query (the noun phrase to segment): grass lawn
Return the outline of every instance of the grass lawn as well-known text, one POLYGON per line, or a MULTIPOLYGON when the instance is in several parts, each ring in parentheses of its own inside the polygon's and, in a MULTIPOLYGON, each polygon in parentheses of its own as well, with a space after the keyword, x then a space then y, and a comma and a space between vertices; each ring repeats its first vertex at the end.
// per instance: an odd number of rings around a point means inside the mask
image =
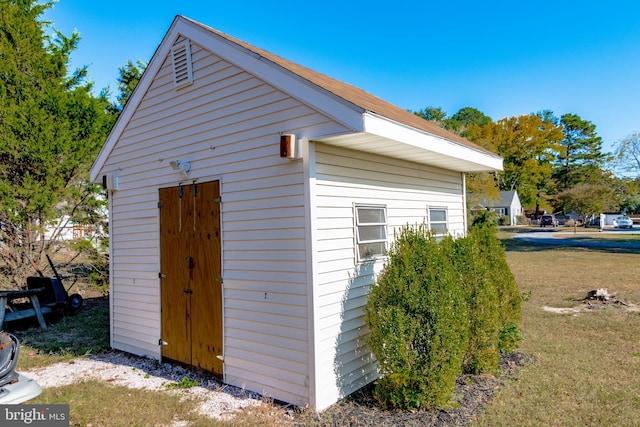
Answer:
POLYGON ((526 339, 519 349, 536 357, 537 363, 523 369, 517 380, 502 388, 473 425, 480 426, 514 425, 523 426, 640 426, 640 312, 628 310, 627 306, 614 303, 577 313, 563 314, 545 311, 544 307, 579 307, 584 305, 583 299, 591 289, 604 288, 616 295, 616 300, 640 306, 640 251, 616 252, 610 249, 595 249, 550 247, 505 240, 508 261, 522 293, 529 296, 522 306, 522 332, 526 339))
MULTIPOLYGON (((593 249, 538 245, 510 239, 511 234, 503 231, 500 235, 506 248, 507 259, 523 296, 521 329, 525 338, 519 349, 535 357, 536 362, 521 369, 517 376, 500 389, 473 422, 475 426, 640 426, 640 312, 631 310, 633 305, 640 305, 640 250, 593 249), (544 308, 587 308, 584 300, 589 290, 605 288, 624 304, 597 304, 576 313, 560 314, 544 308)), ((160 425, 170 425, 179 418, 190 425, 222 425, 194 414, 194 402, 183 402, 151 392, 124 389, 91 381, 46 391, 36 400, 28 403, 70 403, 72 425, 160 425), (114 402, 119 410, 112 410, 114 402)), ((20 370, 46 365, 90 353, 96 353, 106 348, 108 332, 108 313, 103 306, 82 311, 75 316, 64 318, 45 331, 29 330, 20 334, 23 345, 19 365, 20 370)), ((228 425, 277 425, 276 421, 261 413, 245 413, 228 425)), ((305 425, 316 425, 310 415, 298 421, 305 425)))

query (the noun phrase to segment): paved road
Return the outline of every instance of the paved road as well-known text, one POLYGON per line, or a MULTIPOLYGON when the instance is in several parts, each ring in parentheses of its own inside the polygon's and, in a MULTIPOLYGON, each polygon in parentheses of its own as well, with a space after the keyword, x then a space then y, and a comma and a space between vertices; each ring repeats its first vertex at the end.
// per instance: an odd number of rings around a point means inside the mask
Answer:
POLYGON ((640 234, 640 228, 628 229, 621 230, 607 229, 601 232, 596 230, 592 233, 586 233, 582 232, 575 234, 571 231, 558 231, 545 228, 525 233, 519 233, 513 236, 514 239, 527 242, 539 244, 558 245, 581 247, 620 248, 635 248, 640 249, 640 241, 634 242, 619 241, 605 238, 597 241, 592 241, 579 239, 579 237, 590 237, 596 239, 603 236, 603 234, 618 234, 622 236, 630 234, 640 234), (576 236, 578 239, 571 239, 571 236, 576 236))

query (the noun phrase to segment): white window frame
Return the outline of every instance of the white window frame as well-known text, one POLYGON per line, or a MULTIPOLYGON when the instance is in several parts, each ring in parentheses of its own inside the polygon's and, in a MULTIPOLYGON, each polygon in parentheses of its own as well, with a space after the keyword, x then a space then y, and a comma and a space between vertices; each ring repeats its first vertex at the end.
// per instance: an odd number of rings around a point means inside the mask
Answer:
POLYGON ((355 245, 357 261, 360 262, 386 258, 388 254, 388 219, 386 206, 382 205, 356 204, 354 207, 355 231, 355 245), (384 222, 366 222, 361 219, 359 213, 367 209, 379 210, 383 212, 384 222), (379 227, 384 237, 383 238, 365 239, 360 236, 366 227, 379 227), (368 245, 379 246, 381 242, 383 250, 369 255, 361 253, 364 246, 368 245))
POLYGON ((448 234, 449 226, 449 221, 448 208, 441 206, 427 206, 427 217, 429 230, 433 231, 437 239, 441 239, 443 237, 448 234), (440 220, 434 221, 433 218, 432 211, 441 211, 445 213, 445 217, 444 221, 440 220), (444 224, 444 231, 438 226, 444 224), (438 225, 437 229, 434 229, 434 225, 438 225))

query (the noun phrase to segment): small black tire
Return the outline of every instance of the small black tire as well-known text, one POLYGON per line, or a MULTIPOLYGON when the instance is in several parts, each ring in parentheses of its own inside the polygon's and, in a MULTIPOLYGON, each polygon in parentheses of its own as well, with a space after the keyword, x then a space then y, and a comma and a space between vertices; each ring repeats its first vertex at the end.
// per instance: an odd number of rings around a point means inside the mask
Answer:
POLYGON ((73 294, 69 296, 68 301, 69 308, 73 311, 76 311, 81 308, 83 301, 83 299, 81 295, 77 294, 73 294))

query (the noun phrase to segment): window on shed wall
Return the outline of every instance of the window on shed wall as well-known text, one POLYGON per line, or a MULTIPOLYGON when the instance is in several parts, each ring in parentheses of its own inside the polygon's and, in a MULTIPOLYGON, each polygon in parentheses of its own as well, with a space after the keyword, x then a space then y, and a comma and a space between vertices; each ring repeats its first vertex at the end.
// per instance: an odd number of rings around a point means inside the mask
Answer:
POLYGON ((434 232, 437 238, 440 238, 447 234, 448 230, 448 213, 446 208, 438 207, 428 207, 428 221, 429 229, 434 232))
POLYGON ((387 223, 386 208, 383 206, 361 206, 357 205, 355 208, 356 228, 356 240, 358 251, 358 261, 383 257, 387 255, 387 223))

